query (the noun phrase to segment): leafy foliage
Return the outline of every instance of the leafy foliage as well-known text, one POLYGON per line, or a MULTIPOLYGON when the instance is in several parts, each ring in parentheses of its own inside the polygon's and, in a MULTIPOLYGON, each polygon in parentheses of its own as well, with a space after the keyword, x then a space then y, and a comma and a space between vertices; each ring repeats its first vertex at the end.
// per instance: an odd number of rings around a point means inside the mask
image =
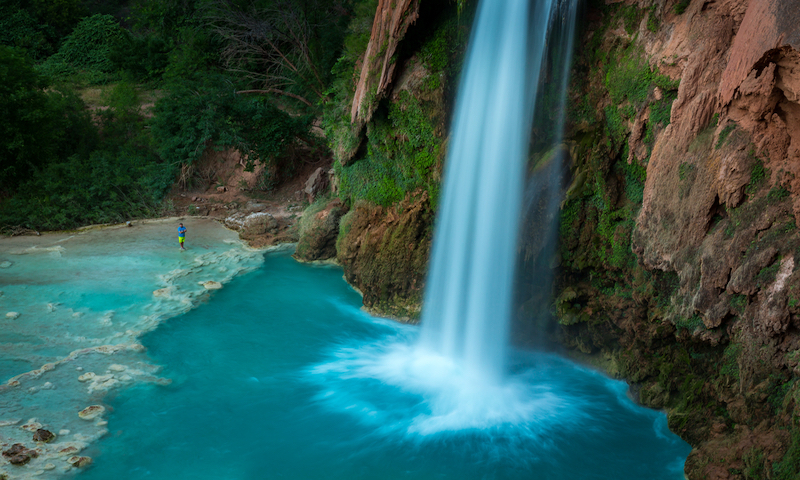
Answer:
POLYGON ((35 71, 31 62, 17 50, 0 46, 0 143, 0 194, 13 192, 40 168, 52 161, 69 156, 88 146, 93 140, 93 131, 87 115, 83 112, 83 104, 73 95, 55 90, 45 91, 47 80, 35 71))
MULTIPOLYGON (((305 117, 292 117, 261 97, 240 95, 230 79, 221 75, 211 75, 170 85, 166 96, 156 103, 152 134, 161 157, 171 164, 190 164, 198 159, 210 147, 233 147, 247 155, 249 169, 257 162, 278 166, 278 161, 289 145, 299 137, 304 138, 308 133, 310 119, 305 117)), ((292 168, 292 165, 280 165, 281 169, 292 168)), ((272 182, 279 180, 273 177, 272 182)), ((274 173, 280 175, 280 170, 274 173)))
POLYGON ((15 47, 25 51, 33 58, 42 58, 51 54, 53 50, 53 38, 55 34, 52 28, 47 25, 42 25, 27 10, 4 7, 0 7, 0 44, 15 47))
POLYGON ((366 157, 344 167, 337 162, 335 166, 340 180, 341 195, 356 200, 362 199, 386 206, 399 201, 418 188, 426 188, 435 200, 439 185, 432 179, 433 170, 442 153, 442 140, 436 135, 434 126, 420 103, 409 92, 405 91, 401 94, 400 102, 391 104, 387 119, 376 118, 367 134, 368 142, 368 151, 366 157))
POLYGON ((751 169, 750 181, 744 189, 748 196, 752 197, 760 188, 766 179, 767 175, 767 171, 764 166, 763 161, 759 158, 755 156, 754 151, 749 154, 753 161, 751 169))
POLYGON ((731 122, 723 128, 718 137, 718 140, 715 146, 716 149, 718 149, 725 144, 726 141, 730 134, 737 128, 737 124, 735 122, 731 122))
POLYGON ((122 29, 118 22, 110 15, 97 14, 83 19, 66 39, 56 54, 50 57, 41 67, 44 72, 55 77, 66 77, 79 71, 87 72, 91 83, 101 83, 107 81, 116 69, 111 57, 112 50, 117 43, 123 41, 125 37, 122 29))
POLYGON ((134 78, 144 81, 158 79, 165 73, 169 60, 169 47, 163 38, 153 35, 136 36, 125 30, 123 35, 115 41, 109 52, 109 59, 116 69, 127 72, 134 78))
POLYGON ((639 107, 643 105, 653 87, 658 86, 664 90, 677 90, 677 83, 672 81, 667 77, 658 73, 657 69, 651 70, 642 50, 634 45, 632 45, 626 49, 616 54, 615 58, 609 62, 605 81, 607 89, 613 103, 620 104, 626 100, 639 107))
POLYGON ((800 421, 796 415, 792 418, 791 443, 785 455, 780 461, 773 464, 774 479, 785 480, 797 479, 797 472, 800 471, 800 421))
POLYGON ((133 85, 122 83, 109 90, 107 100, 111 107, 100 115, 103 135, 98 137, 96 127, 90 122, 83 103, 72 94, 47 94, 54 115, 67 126, 62 140, 43 144, 63 147, 56 155, 44 158, 34 167, 35 175, 30 175, 15 184, 16 190, 13 196, 4 200, 0 206, 0 225, 18 225, 39 229, 66 229, 90 223, 113 222, 160 213, 161 199, 175 180, 175 167, 161 160, 149 145, 138 106, 137 94, 133 85))
POLYGON ((112 150, 97 150, 87 157, 73 156, 66 160, 49 164, 40 175, 23 185, 24 192, 7 201, 0 217, 0 224, 23 225, 31 228, 55 230, 72 228, 86 224, 120 222, 129 219, 155 215, 159 212, 162 197, 170 188, 174 180, 174 169, 162 163, 150 151, 129 147, 112 150))
POLYGON ((691 2, 691 0, 678 0, 678 2, 674 5, 673 10, 674 13, 679 15, 683 13, 687 8, 691 2))

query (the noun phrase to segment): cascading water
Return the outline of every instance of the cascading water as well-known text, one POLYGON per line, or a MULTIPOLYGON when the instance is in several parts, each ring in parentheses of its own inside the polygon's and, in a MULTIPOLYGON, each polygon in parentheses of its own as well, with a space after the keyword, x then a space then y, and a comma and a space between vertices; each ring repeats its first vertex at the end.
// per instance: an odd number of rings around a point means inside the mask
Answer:
MULTIPOLYGON (((421 348, 452 360, 471 376, 495 384, 501 379, 511 313, 513 284, 526 162, 538 88, 543 84, 544 64, 553 27, 562 34, 562 42, 571 42, 575 19, 575 0, 485 0, 480 4, 457 102, 443 188, 443 194, 435 236, 422 318, 421 348)), ((564 98, 570 46, 560 50, 564 53, 560 98, 564 98)), ((560 168, 549 168, 550 185, 560 184, 560 168)), ((561 131, 564 114, 559 114, 553 128, 561 131)), ((559 200, 553 195, 548 195, 549 211, 559 200)))

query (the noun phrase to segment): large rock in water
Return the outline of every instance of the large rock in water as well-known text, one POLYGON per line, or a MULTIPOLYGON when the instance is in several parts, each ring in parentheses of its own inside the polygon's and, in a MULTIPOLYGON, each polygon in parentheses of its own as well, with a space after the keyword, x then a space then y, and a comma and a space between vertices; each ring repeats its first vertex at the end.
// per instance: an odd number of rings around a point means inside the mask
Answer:
POLYGON ((338 198, 326 203, 322 209, 318 210, 312 206, 307 209, 300 223, 300 236, 294 256, 299 261, 310 261, 330 259, 336 256, 336 242, 339 231, 339 223, 341 218, 347 211, 346 207, 338 198))
POLYGON ((431 240, 434 213, 430 205, 427 191, 408 197, 397 205, 387 208, 364 202, 357 202, 353 210, 342 219, 342 233, 337 245, 337 258, 344 268, 346 280, 363 293, 364 306, 373 313, 390 315, 412 322, 417 321, 420 313, 431 240))
POLYGON ((251 236, 262 235, 271 232, 276 232, 278 225, 277 220, 271 214, 264 212, 258 212, 249 214, 238 213, 226 218, 224 223, 227 227, 240 232, 242 236, 251 236))

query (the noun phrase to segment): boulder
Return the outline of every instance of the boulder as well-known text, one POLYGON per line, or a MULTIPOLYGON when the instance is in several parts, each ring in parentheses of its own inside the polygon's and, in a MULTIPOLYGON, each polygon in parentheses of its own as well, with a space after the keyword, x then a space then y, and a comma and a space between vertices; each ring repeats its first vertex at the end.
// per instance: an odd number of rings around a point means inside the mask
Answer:
POLYGON ((37 429, 33 436, 33 440, 37 442, 49 443, 51 441, 55 438, 55 434, 47 430, 43 429, 37 429))
POLYGON ((105 412, 105 407, 98 405, 92 405, 87 407, 78 413, 79 417, 85 420, 91 420, 96 418, 100 416, 105 412))
POLYGON ((258 212, 249 214, 238 213, 225 218, 224 223, 227 227, 240 232, 242 236, 262 235, 268 233, 273 233, 277 230, 278 226, 277 220, 270 214, 265 212, 258 212))
POLYGON ((318 195, 322 194, 327 188, 329 183, 327 174, 322 167, 319 167, 311 174, 305 183, 304 193, 306 194, 309 203, 313 203, 318 195))
POLYGON ((301 261, 310 261, 330 259, 336 256, 336 241, 339 231, 340 218, 347 212, 347 207, 337 198, 325 204, 320 211, 317 205, 311 206, 304 213, 300 223, 300 237, 293 257, 301 261))
POLYGON ((36 458, 39 454, 34 450, 26 448, 23 444, 18 443, 13 445, 1 454, 8 459, 9 463, 20 466, 28 463, 32 458, 36 458))

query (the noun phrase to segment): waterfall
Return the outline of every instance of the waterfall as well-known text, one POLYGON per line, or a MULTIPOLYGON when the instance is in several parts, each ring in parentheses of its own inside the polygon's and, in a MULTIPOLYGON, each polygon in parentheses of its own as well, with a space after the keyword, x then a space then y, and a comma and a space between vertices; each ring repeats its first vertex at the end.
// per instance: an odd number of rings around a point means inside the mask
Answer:
MULTIPOLYGON (((568 69, 570 47, 550 49, 552 32, 567 32, 561 42, 571 42, 577 0, 482 0, 480 4, 459 88, 448 153, 423 310, 420 348, 453 360, 472 376, 494 384, 501 380, 512 308, 515 268, 531 129, 539 89, 548 82, 546 63, 548 51, 566 51, 558 61, 568 69)), ((559 113, 551 128, 559 130, 553 137, 559 138, 563 115, 559 113)), ((555 75, 561 83, 561 98, 564 99, 565 75, 555 75)), ((559 178, 550 178, 551 186, 560 183, 559 178)), ((552 175, 559 175, 560 169, 552 167, 552 175)))

